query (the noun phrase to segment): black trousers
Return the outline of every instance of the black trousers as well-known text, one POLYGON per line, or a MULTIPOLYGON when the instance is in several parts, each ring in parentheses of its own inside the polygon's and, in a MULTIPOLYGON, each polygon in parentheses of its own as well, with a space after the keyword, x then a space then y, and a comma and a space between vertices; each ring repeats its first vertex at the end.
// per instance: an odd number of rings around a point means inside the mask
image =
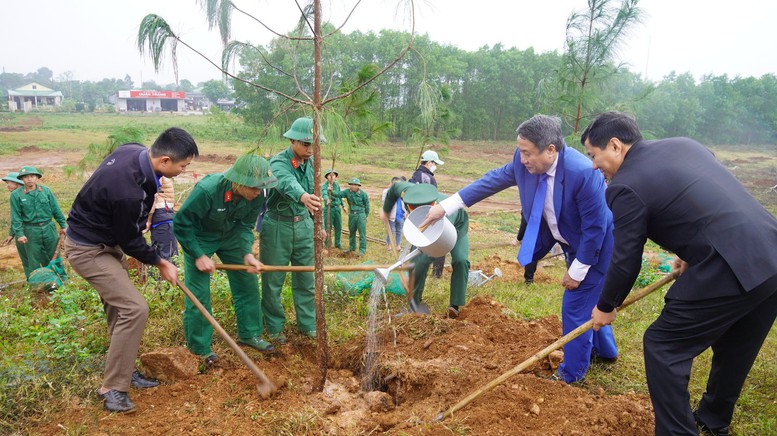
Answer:
POLYGON ((433 278, 440 278, 442 275, 444 268, 446 256, 441 256, 443 257, 435 258, 435 259, 433 263, 432 274, 433 278))
POLYGON ((166 260, 171 260, 172 257, 178 254, 178 245, 173 230, 173 222, 158 225, 157 227, 151 229, 151 234, 152 246, 160 257, 166 260))
POLYGON ((655 414, 655 435, 698 435, 690 401, 688 387, 693 359, 711 346, 713 353, 713 358, 705 392, 696 411, 697 417, 709 427, 716 429, 729 426, 744 382, 777 315, 777 275, 752 291, 737 296, 695 301, 684 301, 667 298, 662 313, 644 334, 644 350, 647 382, 655 414))
POLYGON ((533 283, 534 279, 534 276, 538 266, 538 261, 536 261, 526 265, 524 268, 524 278, 526 283, 533 283))

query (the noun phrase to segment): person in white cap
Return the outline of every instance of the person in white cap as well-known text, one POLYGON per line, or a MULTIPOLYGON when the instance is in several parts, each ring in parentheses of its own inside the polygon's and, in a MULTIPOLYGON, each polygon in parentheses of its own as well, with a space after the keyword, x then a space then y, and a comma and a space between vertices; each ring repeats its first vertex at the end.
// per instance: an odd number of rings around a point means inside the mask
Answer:
POLYGON ((413 183, 426 183, 431 184, 437 187, 437 183, 434 176, 434 172, 436 171, 437 165, 443 165, 444 161, 440 160, 437 152, 430 150, 426 150, 421 157, 421 162, 419 167, 413 174, 409 181, 413 183))
MULTIPOLYGON (((422 183, 431 184, 436 187, 438 186, 434 176, 436 170, 438 165, 443 165, 444 161, 440 160, 437 152, 430 150, 426 150, 421 157, 421 163, 417 170, 415 171, 409 181, 413 183, 422 183)), ((441 278, 445 263, 445 255, 434 260, 432 271, 432 277, 437 278, 441 278)))

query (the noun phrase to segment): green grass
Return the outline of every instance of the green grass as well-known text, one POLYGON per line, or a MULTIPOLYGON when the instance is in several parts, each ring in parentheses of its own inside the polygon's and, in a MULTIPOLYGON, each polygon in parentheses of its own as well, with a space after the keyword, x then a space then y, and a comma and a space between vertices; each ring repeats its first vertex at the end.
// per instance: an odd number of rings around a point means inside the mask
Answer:
MULTIPOLYGON (((86 399, 99 384, 108 340, 102 308, 95 292, 75 272, 70 274, 71 280, 44 305, 19 284, 0 290, 0 435, 25 430, 36 420, 45 421, 53 411, 71 404, 73 398, 86 399)), ((190 117, 164 115, 138 116, 111 114, 0 114, 0 127, 28 126, 29 130, 0 132, 0 156, 16 156, 20 148, 34 146, 44 150, 85 151, 90 144, 102 144, 115 129, 132 125, 144 132, 145 143, 149 145, 160 131, 174 124, 192 132, 203 154, 236 155, 257 145, 258 130, 228 118, 190 117)), ((587 388, 602 388, 613 394, 632 392, 646 394, 641 335, 662 310, 664 291, 658 291, 620 313, 614 329, 622 355, 617 365, 593 365, 583 386, 587 388)), ((777 435, 777 326, 769 336, 747 380, 734 415, 733 430, 742 435, 777 435)), ((339 151, 337 159, 341 182, 351 176, 360 177, 365 187, 383 190, 392 175, 410 175, 414 169, 419 147, 399 143, 387 143, 339 151)), ((526 321, 560 313, 562 292, 559 285, 536 284, 532 286, 495 279, 483 287, 468 288, 468 300, 478 295, 489 295, 504 306, 506 315, 526 321)), ((181 315, 183 296, 179 290, 153 278, 141 289, 152 309, 140 352, 184 344, 181 315)), ((447 162, 439 171, 438 180, 445 192, 453 192, 489 169, 507 162, 515 144, 451 143, 442 157, 447 162)), ((333 343, 340 344, 363 333, 368 304, 364 296, 351 297, 337 282, 333 273, 325 275, 328 336, 333 343)), ((514 239, 519 222, 516 212, 471 213, 470 245, 501 244, 514 239)), ((270 418, 276 434, 300 434, 321 428, 315 411, 301 410, 290 413, 275 412, 270 418)), ((234 336, 235 317, 225 275, 219 272, 212 280, 212 300, 215 318, 234 336)), ((51 188, 66 213, 84 179, 74 176, 68 177, 56 168, 49 168, 42 182, 51 188)), ((753 181, 777 172, 773 151, 765 150, 766 158, 755 149, 746 151, 747 162, 738 162, 737 177, 753 181)), ((443 313, 448 301, 448 280, 429 279, 423 297, 435 313, 443 313)), ((695 361, 690 387, 692 401, 697 402, 703 392, 709 367, 709 351, 695 361)), ((494 253, 505 259, 515 259, 515 247, 472 250, 469 256, 473 266, 494 253)), ((378 203, 374 198, 367 224, 369 235, 382 238, 385 233, 378 217, 378 203)), ((367 259, 379 264, 394 260, 382 245, 369 242, 367 259)), ((777 208, 774 192, 769 193, 768 188, 747 186, 773 213, 777 208)), ((9 227, 9 208, 7 194, 0 196, 0 229, 9 227)), ((564 273, 562 261, 550 261, 544 272, 560 279, 564 273)), ((0 271, 0 284, 24 278, 18 270, 0 271)), ((404 297, 387 295, 390 310, 399 311, 406 303, 404 297)), ((497 195, 498 200, 517 204, 517 190, 511 189, 497 195)), ((739 152, 724 148, 717 155, 728 162, 743 157, 739 152)), ((260 146, 269 152, 284 148, 284 141, 274 141, 260 146)), ((654 266, 645 265, 644 285, 656 277, 654 266)), ((282 295, 286 307, 292 307, 288 281, 282 295)), ((356 262, 330 256, 324 261, 329 264, 356 262)), ((453 428, 455 434, 477 433, 477 429, 453 428)), ((324 148, 325 168, 329 161, 331 149, 324 148)), ((289 329, 294 329, 294 314, 288 313, 289 329)), ((655 244, 648 244, 647 251, 661 252, 655 244)), ((226 164, 208 166, 216 171, 225 168, 226 164)), ((236 411, 240 405, 225 405, 225 409, 236 411)), ((70 429, 85 434, 89 429, 70 429)), ((302 367, 290 361, 289 368, 302 367)), ((303 374, 290 374, 291 380, 303 374)))

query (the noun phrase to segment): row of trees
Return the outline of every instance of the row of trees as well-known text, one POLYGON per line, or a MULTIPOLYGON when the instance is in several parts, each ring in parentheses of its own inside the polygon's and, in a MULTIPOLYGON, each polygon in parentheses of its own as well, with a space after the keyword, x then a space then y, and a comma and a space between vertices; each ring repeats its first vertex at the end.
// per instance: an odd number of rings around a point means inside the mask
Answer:
MULTIPOLYGON (((470 52, 432 41, 426 36, 415 37, 412 50, 404 59, 358 94, 338 107, 348 118, 348 127, 361 138, 386 137, 407 140, 421 134, 429 141, 454 138, 469 140, 511 140, 518 123, 539 112, 563 115, 569 133, 573 132, 577 119, 578 102, 556 84, 565 57, 555 52, 537 53, 532 49, 522 50, 495 45, 470 52), (433 123, 427 126, 419 99, 430 94, 436 103, 433 123)), ((651 82, 621 66, 610 64, 611 73, 600 85, 587 91, 586 104, 579 118, 584 122, 601 111, 616 109, 633 113, 647 134, 654 137, 690 136, 707 143, 777 143, 777 76, 772 74, 756 77, 706 76, 697 81, 690 73, 671 74, 658 82, 651 82)), ((375 33, 334 34, 325 45, 325 77, 332 79, 333 86, 325 89, 329 94, 353 88, 377 65, 386 64, 407 41, 410 34, 388 30, 375 33)), ((296 83, 313 86, 312 70, 298 70, 295 84, 282 71, 292 71, 292 63, 312 54, 295 50, 294 44, 280 38, 265 47, 242 47, 239 53, 243 68, 239 75, 243 80, 261 82, 294 95, 296 83)), ((94 82, 73 80, 68 72, 55 77, 50 69, 43 67, 29 74, 0 73, 0 87, 3 92, 34 81, 62 91, 66 100, 85 103, 88 109, 100 106, 119 90, 134 89, 131 77, 94 82)), ((261 126, 271 122, 283 100, 239 81, 232 81, 235 99, 245 104, 240 111, 247 122, 261 126)), ((231 89, 218 79, 197 84, 211 101, 231 95, 231 89)), ((153 82, 144 82, 140 88, 191 91, 196 87, 185 79, 176 84, 160 86, 153 82)))
MULTIPOLYGON (((597 114, 607 110, 622 110, 633 114, 647 134, 655 137, 676 136, 691 136, 708 143, 777 143, 777 76, 771 73, 758 78, 751 77, 705 76, 697 82, 690 73, 671 74, 658 82, 648 81, 625 67, 609 62, 607 78, 585 92, 585 105, 565 91, 571 88, 558 86, 565 56, 554 52, 537 53, 532 49, 506 48, 499 44, 470 52, 432 41, 426 36, 415 37, 412 52, 368 87, 378 95, 361 106, 362 118, 351 119, 350 126, 368 135, 374 126, 388 124, 390 128, 380 130, 393 138, 408 139, 424 128, 419 101, 424 84, 431 84, 437 97, 437 116, 429 138, 437 140, 452 138, 471 140, 512 140, 518 123, 539 112, 562 115, 570 134, 597 114)), ((325 49, 324 77, 333 79, 332 92, 357 84, 364 65, 384 65, 409 38, 409 34, 385 30, 377 33, 336 34, 328 40, 325 49)), ((237 75, 248 82, 260 82, 294 95, 297 82, 304 88, 312 82, 312 70, 297 70, 296 83, 289 81, 284 71, 293 71, 293 63, 307 66, 306 53, 295 51, 295 45, 281 38, 264 47, 245 47, 239 52, 243 71, 237 75)), ((236 99, 247 104, 240 111, 252 123, 266 124, 273 119, 281 102, 275 95, 259 91, 241 81, 233 81, 236 99)))

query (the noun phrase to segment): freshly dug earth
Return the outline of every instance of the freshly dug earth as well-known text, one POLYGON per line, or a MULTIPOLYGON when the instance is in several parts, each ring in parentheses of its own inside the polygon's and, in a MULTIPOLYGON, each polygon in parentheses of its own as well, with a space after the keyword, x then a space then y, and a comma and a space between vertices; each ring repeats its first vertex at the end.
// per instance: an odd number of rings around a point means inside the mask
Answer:
POLYGON ((561 330, 558 318, 550 317, 535 321, 513 320, 504 315, 502 306, 487 297, 477 297, 462 309, 460 317, 456 321, 435 316, 406 315, 389 319, 385 314, 379 336, 381 347, 378 381, 382 392, 361 393, 359 387, 364 335, 330 349, 331 363, 325 388, 321 393, 312 393, 313 375, 317 372, 315 342, 296 335, 272 357, 266 357, 247 351, 280 389, 268 400, 262 400, 256 390, 257 380, 230 350, 216 343, 221 359, 216 366, 195 377, 164 384, 155 389, 131 392, 139 410, 130 415, 106 414, 98 402, 73 400, 68 408, 33 430, 33 434, 62 434, 66 433, 127 435, 134 434, 366 434, 376 432, 393 434, 470 434, 573 435, 649 435, 653 433, 653 416, 648 398, 640 395, 606 395, 601 388, 594 392, 546 379, 552 372, 549 362, 542 362, 524 374, 517 375, 474 401, 442 423, 435 422, 436 416, 471 393, 530 357, 559 337, 561 330))

